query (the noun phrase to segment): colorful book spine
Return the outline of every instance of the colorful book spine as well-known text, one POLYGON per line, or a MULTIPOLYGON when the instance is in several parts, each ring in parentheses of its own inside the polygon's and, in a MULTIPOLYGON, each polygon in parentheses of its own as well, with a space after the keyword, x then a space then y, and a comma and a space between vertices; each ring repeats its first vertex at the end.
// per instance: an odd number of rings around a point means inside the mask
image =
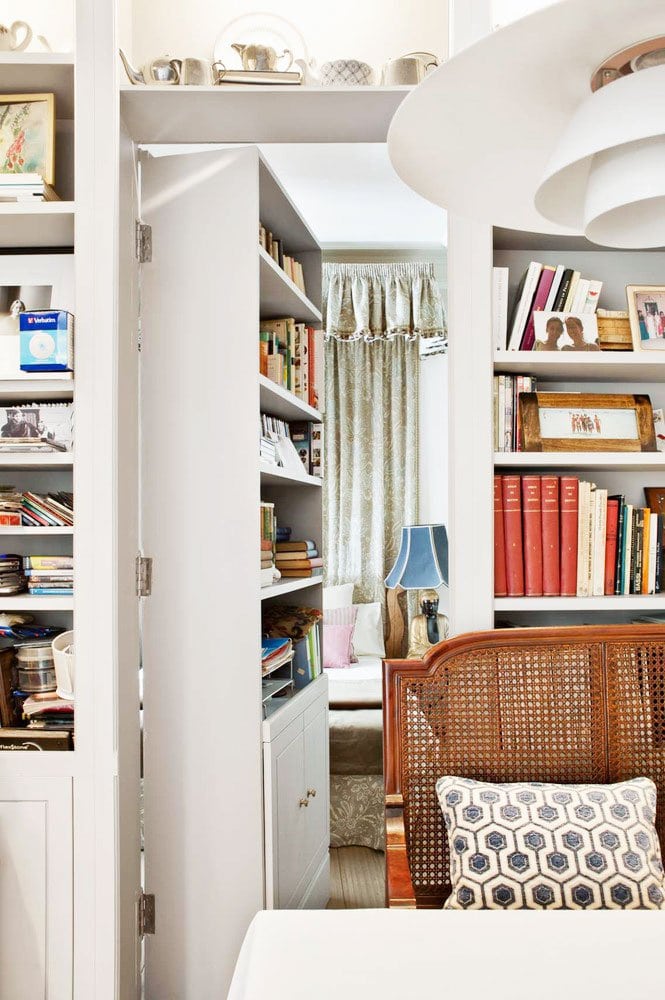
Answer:
POLYGON ((561 550, 560 561, 560 569, 561 579, 560 592, 561 596, 575 596, 577 591, 577 562, 578 540, 579 496, 579 480, 575 477, 562 476, 560 482, 560 510, 561 514, 560 533, 561 550))
POLYGON ((497 475, 494 479, 494 592, 497 597, 507 596, 506 562, 504 524, 503 497, 502 490, 502 477, 497 475))
POLYGON ((619 513, 619 499, 611 497, 607 501, 607 522, 605 556, 604 595, 613 595, 615 591, 617 545, 619 513))
POLYGON ((543 476, 541 482, 542 516, 542 534, 543 596, 560 596, 560 519, 559 496, 559 479, 555 476, 543 476))
POLYGON ((534 315, 536 312, 543 311, 547 302, 555 274, 555 267, 547 265, 542 268, 531 311, 520 346, 520 350, 528 351, 532 350, 535 344, 535 322, 534 315))
POLYGON ((541 482, 540 476, 534 475, 524 475, 522 480, 523 541, 524 545, 524 580, 525 596, 543 596, 543 551, 542 528, 542 505, 541 482))
POLYGON ((521 488, 520 477, 515 475, 507 475, 502 477, 502 490, 503 498, 507 588, 509 596, 524 596, 523 540, 522 529, 521 488))

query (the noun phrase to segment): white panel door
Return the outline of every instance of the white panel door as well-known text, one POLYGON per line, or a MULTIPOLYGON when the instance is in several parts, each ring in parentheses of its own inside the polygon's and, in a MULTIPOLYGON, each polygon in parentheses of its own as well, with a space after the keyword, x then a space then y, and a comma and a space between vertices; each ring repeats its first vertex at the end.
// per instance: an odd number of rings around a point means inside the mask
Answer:
POLYGON ((220 1000, 225 996, 243 936, 255 912, 263 906, 263 848, 258 527, 259 521, 259 475, 257 458, 259 286, 258 221, 258 153, 247 147, 145 159, 142 168, 142 216, 152 226, 153 260, 142 268, 141 430, 142 550, 153 559, 152 594, 143 601, 145 850, 146 890, 156 895, 156 934, 145 942, 147 1000, 220 1000))
POLYGON ((320 699, 309 709, 305 716, 304 743, 305 793, 308 800, 305 850, 306 863, 309 864, 321 851, 329 847, 329 801, 328 748, 329 744, 328 727, 328 709, 326 701, 320 699))
POLYGON ((277 904, 278 908, 288 908, 298 901, 293 899, 306 866, 304 860, 306 847, 307 801, 305 790, 302 720, 300 718, 280 736, 274 749, 273 778, 274 809, 272 834, 276 839, 277 856, 276 860, 277 904))
POLYGON ((22 778, 18 779, 0 778, 0 997, 4 1000, 71 1000, 73 987, 72 974, 72 791, 70 778, 22 778))

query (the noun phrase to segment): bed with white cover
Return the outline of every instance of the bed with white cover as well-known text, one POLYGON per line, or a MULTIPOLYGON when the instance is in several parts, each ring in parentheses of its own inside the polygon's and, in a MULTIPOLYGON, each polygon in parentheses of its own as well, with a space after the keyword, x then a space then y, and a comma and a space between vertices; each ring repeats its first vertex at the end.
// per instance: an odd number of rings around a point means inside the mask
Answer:
POLYGON ((558 911, 545 914, 537 911, 333 910, 325 911, 271 911, 258 913, 248 929, 227 1000, 400 1000, 435 997, 471 1000, 562 1000, 663 1000, 665 911, 558 911))

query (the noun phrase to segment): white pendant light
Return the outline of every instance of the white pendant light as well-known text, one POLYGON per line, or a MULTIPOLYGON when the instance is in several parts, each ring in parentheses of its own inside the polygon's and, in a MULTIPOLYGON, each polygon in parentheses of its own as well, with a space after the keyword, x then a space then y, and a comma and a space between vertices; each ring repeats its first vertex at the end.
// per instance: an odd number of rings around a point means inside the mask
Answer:
POLYGON ((562 0, 498 31, 460 53, 431 74, 400 106, 388 135, 390 159, 403 180, 428 199, 452 211, 485 222, 534 232, 584 234, 593 242, 616 247, 665 246, 665 72, 663 42, 665 31, 665 0, 562 0))

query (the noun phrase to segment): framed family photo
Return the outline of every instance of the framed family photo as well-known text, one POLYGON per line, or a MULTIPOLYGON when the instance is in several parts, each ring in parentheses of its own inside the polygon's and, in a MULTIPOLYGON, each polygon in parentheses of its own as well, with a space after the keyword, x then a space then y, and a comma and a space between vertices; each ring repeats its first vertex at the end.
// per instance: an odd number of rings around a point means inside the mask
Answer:
POLYGON ((534 321, 535 341, 534 350, 539 351, 557 351, 584 352, 600 350, 597 318, 595 313, 582 313, 578 314, 555 312, 536 311, 533 315, 534 321))
POLYGON ((665 350, 665 286, 650 286, 628 285, 626 290, 633 346, 633 350, 665 350))
POLYGON ((0 173, 9 174, 33 173, 41 176, 45 183, 53 186, 55 178, 55 99, 52 93, 0 95, 0 173))
POLYGON ((568 393, 522 393, 519 398, 520 415, 525 451, 536 452, 592 452, 657 452, 652 406, 649 397, 643 395, 568 393))

